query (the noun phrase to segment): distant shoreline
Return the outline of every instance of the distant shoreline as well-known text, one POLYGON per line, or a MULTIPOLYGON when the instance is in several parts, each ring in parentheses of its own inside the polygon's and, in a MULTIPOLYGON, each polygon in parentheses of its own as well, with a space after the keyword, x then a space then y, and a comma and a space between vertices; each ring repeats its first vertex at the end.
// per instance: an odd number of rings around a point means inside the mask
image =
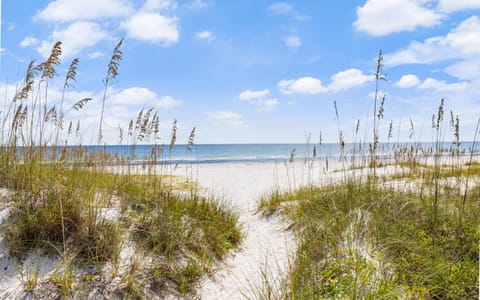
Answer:
MULTIPOLYGON (((95 163, 100 155, 108 154, 109 158, 107 162, 102 158, 103 163, 110 165, 128 164, 133 165, 148 163, 159 165, 212 164, 249 163, 283 163, 291 161, 316 161, 345 159, 349 161, 353 159, 357 160, 368 160, 372 156, 369 145, 346 143, 343 148, 337 143, 329 143, 325 144, 200 144, 191 146, 179 144, 174 146, 170 152, 169 145, 98 145, 58 146, 56 157, 60 157, 65 148, 69 150, 76 150, 89 155, 83 157, 86 163, 95 163)), ((420 159, 433 155, 435 148, 435 143, 406 143, 379 143, 375 154, 377 158, 386 159, 394 159, 396 153, 400 155, 413 147, 415 151, 410 151, 409 155, 420 159)), ((448 141, 440 144, 442 149, 441 153, 442 157, 457 156, 455 151, 459 150, 459 158, 470 157, 473 142, 463 142, 458 149, 448 141)), ((66 151, 72 154, 64 159, 78 163, 78 159, 75 159, 76 152, 66 151)), ((54 148, 46 147, 44 156, 47 161, 54 148)), ((477 157, 480 153, 479 144, 476 143, 473 155, 477 157)), ((23 149, 31 152, 31 148, 17 147, 16 152, 21 153, 23 149)))

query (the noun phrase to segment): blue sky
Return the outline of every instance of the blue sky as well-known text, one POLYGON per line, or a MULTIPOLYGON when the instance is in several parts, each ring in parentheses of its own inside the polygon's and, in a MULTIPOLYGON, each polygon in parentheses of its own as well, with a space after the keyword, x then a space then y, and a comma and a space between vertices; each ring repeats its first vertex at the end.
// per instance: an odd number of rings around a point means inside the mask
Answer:
MULTIPOLYGON (((312 0, 279 2, 263 0, 224 1, 214 0, 65 0, 43 1, 18 0, 2 2, 1 99, 11 99, 31 59, 42 62, 49 55, 52 45, 58 40, 63 42, 62 66, 58 69, 59 78, 50 83, 49 105, 58 105, 65 73, 72 59, 80 59, 76 86, 67 90, 67 106, 84 97, 93 97, 82 112, 68 115, 72 120, 81 119, 83 134, 70 142, 95 143, 106 67, 116 43, 122 38, 126 39, 122 48, 124 55, 117 80, 110 85, 106 102, 104 141, 111 144, 119 143, 117 126, 125 128, 140 109, 152 107, 159 110, 162 140, 168 143, 172 120, 178 119, 178 142, 185 143, 192 127, 197 126, 196 143, 266 143, 305 142, 307 134, 312 134, 312 141, 317 141, 321 131, 324 141, 338 142, 338 131, 333 102, 337 102, 341 128, 347 141, 354 141, 354 125, 360 120, 360 135, 357 140, 371 137, 374 79, 378 50, 383 49, 385 81, 380 82, 381 95, 385 95, 385 115, 380 124, 380 138, 386 141, 389 124, 393 122, 394 140, 409 141, 410 117, 415 125, 415 140, 432 141, 431 119, 441 99, 445 97, 446 109, 459 116, 462 139, 472 140, 480 109, 480 0, 374 0, 324 1, 312 0)), ((444 138, 449 141, 453 135, 446 129, 444 138)))

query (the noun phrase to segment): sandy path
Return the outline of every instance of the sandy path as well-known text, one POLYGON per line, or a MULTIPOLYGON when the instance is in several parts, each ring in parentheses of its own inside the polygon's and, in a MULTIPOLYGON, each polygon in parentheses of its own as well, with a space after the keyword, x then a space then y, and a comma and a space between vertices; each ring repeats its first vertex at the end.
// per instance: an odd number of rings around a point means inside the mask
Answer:
POLYGON ((288 258, 295 250, 295 241, 291 232, 285 230, 285 224, 278 218, 265 219, 255 213, 258 199, 279 187, 283 190, 308 183, 310 177, 319 177, 321 171, 308 169, 303 163, 297 163, 288 167, 284 164, 264 163, 239 163, 235 164, 205 164, 186 167, 191 169, 186 171, 184 166, 177 169, 175 173, 179 175, 194 174, 192 179, 196 179, 200 186, 206 189, 207 194, 218 198, 227 200, 240 215, 240 221, 244 227, 246 236, 240 248, 227 258, 225 264, 210 278, 205 279, 201 284, 199 294, 202 299, 241 299, 251 294, 252 286, 258 287, 263 281, 261 270, 265 271, 265 264, 269 265, 268 270, 273 279, 283 277, 288 269, 288 258))

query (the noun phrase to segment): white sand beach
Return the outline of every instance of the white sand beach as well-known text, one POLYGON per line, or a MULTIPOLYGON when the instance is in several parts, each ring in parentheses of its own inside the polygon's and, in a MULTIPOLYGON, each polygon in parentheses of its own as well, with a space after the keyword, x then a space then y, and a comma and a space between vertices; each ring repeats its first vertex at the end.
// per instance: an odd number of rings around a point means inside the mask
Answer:
MULTIPOLYGON (((274 191, 287 191, 311 184, 319 184, 341 180, 344 176, 343 165, 336 161, 331 161, 327 169, 325 161, 316 161, 312 164, 301 161, 290 163, 219 163, 158 166, 157 174, 173 174, 177 180, 198 184, 199 193, 227 203, 239 216, 239 220, 243 228, 244 238, 239 248, 231 252, 223 262, 214 267, 213 274, 204 277, 198 285, 198 296, 202 299, 236 299, 255 298, 253 294, 256 288, 261 288, 265 279, 263 274, 267 273, 270 284, 278 284, 287 274, 289 266, 293 261, 293 255, 296 249, 296 242, 293 233, 286 228, 290 225, 278 217, 264 218, 256 212, 259 199, 274 191)), ((25 274, 28 270, 18 270, 18 266, 8 257, 6 246, 2 239, 1 243, 2 267, 6 270, 0 278, 0 297, 21 297, 26 295, 24 291, 25 274)), ((49 276, 62 261, 39 258, 42 262, 39 277, 49 276)), ((400 171, 393 166, 379 169, 378 175, 400 171)), ((359 176, 367 173, 369 169, 345 171, 350 175, 359 176)), ((129 166, 129 173, 145 173, 141 166, 133 167, 129 166)), ((116 166, 109 171, 126 172, 126 166, 120 167, 116 166)), ((8 207, 3 207, 1 213, 1 222, 7 214, 8 207)), ((2 191, 4 198, 9 191, 2 191)))
POLYGON ((292 258, 296 245, 293 234, 286 230, 287 223, 282 222, 280 218, 262 218, 260 214, 255 214, 258 202, 260 198, 276 190, 284 191, 314 182, 319 182, 322 178, 330 180, 336 176, 341 176, 341 173, 326 175, 321 164, 317 161, 312 167, 300 161, 292 164, 276 163, 243 163, 221 164, 202 164, 190 166, 178 166, 174 173, 180 176, 187 174, 190 180, 197 181, 206 194, 228 201, 231 205, 240 215, 240 221, 244 228, 245 238, 240 247, 229 256, 226 261, 212 277, 203 279, 198 293, 202 299, 239 299, 250 296, 255 287, 260 287, 264 279, 261 272, 268 272, 270 279, 277 283, 285 276, 292 258))
MULTIPOLYGON (((244 232, 244 239, 238 249, 233 251, 224 262, 217 266, 213 276, 204 278, 200 283, 198 293, 201 299, 241 299, 253 297, 252 292, 256 288, 260 288, 265 279, 262 273, 268 273, 270 284, 279 284, 288 272, 289 261, 292 262, 292 256, 296 249, 295 239, 291 231, 286 230, 289 224, 276 217, 265 218, 256 213, 258 202, 262 196, 267 196, 274 191, 286 191, 310 184, 334 180, 342 177, 342 172, 337 172, 342 166, 338 161, 329 162, 328 171, 325 162, 321 161, 312 162, 297 161, 293 163, 276 163, 272 162, 256 163, 215 163, 169 166, 158 167, 157 173, 176 175, 182 180, 198 184, 199 191, 203 195, 227 202, 239 215, 239 219, 244 232)), ((140 169, 134 173, 143 173, 140 169)))
MULTIPOLYGON (((239 220, 243 228, 244 238, 239 248, 230 253, 226 260, 215 267, 213 276, 205 277, 199 284, 198 295, 203 299, 240 299, 250 295, 253 287, 260 287, 263 279, 262 272, 268 272, 269 278, 279 282, 288 270, 288 259, 294 253, 296 244, 292 233, 286 230, 287 224, 282 222, 280 218, 262 218, 256 211, 259 199, 275 190, 286 191, 316 181, 325 174, 320 163, 310 166, 302 162, 290 163, 235 163, 201 164, 170 166, 158 166, 158 173, 175 175, 179 181, 197 182, 201 194, 226 202, 235 211, 239 214, 239 220)), ((26 296, 24 285, 31 270, 22 269, 8 256, 8 248, 2 239, 1 247, 2 255, 2 267, 9 271, 0 276, 0 296, 19 298, 26 296)), ((29 260, 38 260, 40 266, 39 273, 39 280, 44 280, 56 270, 61 267, 61 260, 57 258, 46 258, 31 256, 29 260)), ((131 173, 143 173, 142 168, 130 168, 131 173)), ((124 167, 115 167, 109 171, 125 172, 124 167)), ((8 204, 2 210, 2 216, 6 216, 8 212, 8 204)), ((36 263, 32 261, 32 268, 37 268, 36 263)), ((8 191, 2 192, 5 198, 8 191)))

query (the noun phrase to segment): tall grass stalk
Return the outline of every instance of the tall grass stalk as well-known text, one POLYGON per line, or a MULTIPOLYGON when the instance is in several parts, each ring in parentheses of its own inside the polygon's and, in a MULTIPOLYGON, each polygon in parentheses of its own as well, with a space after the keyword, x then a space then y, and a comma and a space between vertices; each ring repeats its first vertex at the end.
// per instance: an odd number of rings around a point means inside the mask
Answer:
MULTIPOLYGON (((373 146, 371 160, 372 158, 373 172, 373 178, 375 183, 376 173, 376 163, 377 155, 376 153, 379 141, 378 124, 377 118, 380 119, 381 115, 383 118, 383 111, 381 112, 379 111, 377 116, 377 105, 379 94, 379 82, 382 80, 386 80, 382 71, 384 66, 383 63, 383 59, 382 50, 380 50, 378 56, 377 61, 377 65, 375 75, 375 87, 374 98, 373 121, 373 146)), ((383 99, 381 107, 383 110, 383 105, 384 97, 383 99)))
POLYGON ((117 44, 114 50, 107 68, 107 75, 103 81, 104 85, 104 91, 102 101, 102 105, 101 110, 99 127, 98 136, 98 144, 101 144, 103 137, 102 129, 104 112, 105 102, 110 81, 116 79, 119 73, 118 68, 119 68, 119 64, 123 57, 122 54, 121 47, 123 43, 123 38, 117 44))
POLYGON ((72 61, 65 77, 60 104, 59 113, 59 118, 56 130, 56 134, 54 146, 58 146, 60 130, 63 130, 64 114, 64 103, 65 95, 67 88, 71 87, 73 86, 72 81, 76 80, 77 71, 79 60, 80 59, 76 58, 72 60, 72 61))
POLYGON ((432 126, 435 132, 435 143, 434 166, 434 187, 433 210, 433 229, 434 231, 432 247, 432 256, 434 255, 436 243, 437 228, 439 199, 439 192, 440 170, 440 160, 442 155, 441 150, 441 145, 443 140, 441 139, 442 135, 443 120, 444 114, 444 99, 441 99, 436 118, 434 113, 432 119, 432 126))

